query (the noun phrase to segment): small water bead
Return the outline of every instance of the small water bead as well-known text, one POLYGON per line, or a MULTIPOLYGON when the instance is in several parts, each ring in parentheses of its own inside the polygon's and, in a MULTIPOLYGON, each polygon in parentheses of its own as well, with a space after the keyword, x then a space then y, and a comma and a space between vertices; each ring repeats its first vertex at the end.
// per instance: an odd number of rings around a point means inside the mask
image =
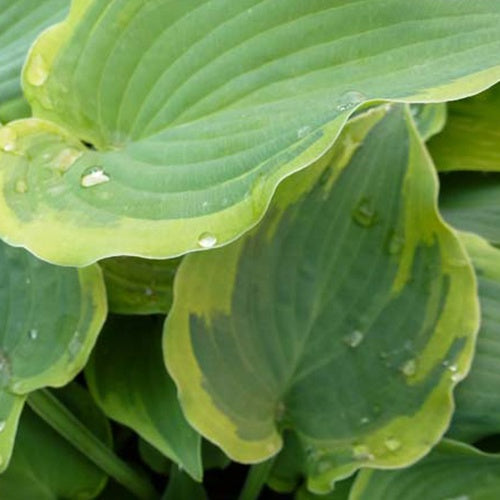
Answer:
POLYGON ((298 138, 301 139, 307 136, 311 131, 311 127, 307 126, 304 126, 298 130, 297 135, 298 138))
POLYGON ((410 359, 403 364, 400 369, 403 374, 408 377, 414 376, 416 374, 417 370, 417 364, 415 360, 414 359, 410 359))
POLYGON ((16 146, 17 135, 15 131, 10 127, 6 126, 4 127, 0 127, 0 147, 3 151, 7 152, 11 152, 15 150, 16 146))
POLYGON ((341 103, 337 106, 337 110, 342 112, 353 108, 365 101, 367 98, 363 93, 356 91, 347 91, 340 99, 341 103))
POLYGON ((343 342, 352 348, 355 348, 360 345, 364 338, 364 334, 361 332, 357 330, 355 330, 348 335, 343 338, 343 342))
POLYGON ((32 340, 36 340, 38 337, 38 330, 36 329, 31 329, 29 332, 29 338, 32 340))
POLYGON ((199 236, 198 240, 198 244, 201 248, 210 249, 208 248, 213 248, 217 243, 217 239, 215 235, 206 231, 199 236))
POLYGON ((28 64, 26 76, 29 83, 34 86, 38 87, 43 85, 47 81, 48 75, 48 70, 46 62, 44 58, 40 54, 36 54, 31 60, 28 64))
POLYGON ((15 187, 15 191, 20 194, 25 194, 28 190, 28 186, 26 181, 22 179, 20 179, 16 181, 15 187))
POLYGON ((358 460, 373 460, 374 456, 366 445, 358 445, 354 446, 353 451, 354 457, 358 460))
POLYGON ((154 292, 153 292, 152 288, 148 287, 145 290, 145 295, 149 297, 151 297, 152 296, 154 292))
POLYGON ((67 148, 62 150, 54 160, 54 165, 59 171, 66 172, 83 154, 83 152, 72 148, 67 148))
POLYGON ((87 168, 82 175, 81 180, 81 187, 87 188, 99 185, 110 181, 110 177, 105 172, 103 168, 98 166, 87 168))
POLYGON ((375 210, 371 201, 367 198, 362 198, 353 211, 352 216, 355 222, 359 225, 366 228, 373 226, 377 221, 377 214, 375 210))
POLYGON ((365 425, 369 423, 370 421, 371 420, 367 417, 364 417, 360 419, 360 423, 363 425, 365 425))
POLYGON ((6 422, 4 421, 0 421, 0 433, 4 430, 6 426, 6 422))
POLYGON ((401 446, 401 442, 397 439, 392 437, 385 440, 384 445, 388 450, 393 452, 398 450, 401 446))

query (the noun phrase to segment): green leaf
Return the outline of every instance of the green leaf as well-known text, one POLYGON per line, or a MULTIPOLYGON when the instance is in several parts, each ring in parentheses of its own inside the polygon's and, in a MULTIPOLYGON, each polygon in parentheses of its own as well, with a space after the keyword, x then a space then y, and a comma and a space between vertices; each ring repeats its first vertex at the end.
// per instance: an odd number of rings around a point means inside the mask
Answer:
POLYGON ((172 464, 171 460, 164 455, 142 438, 139 438, 138 443, 138 450, 142 461, 148 465, 148 467, 158 474, 164 475, 168 474, 171 468, 172 464))
POLYGON ((30 115, 29 106, 22 97, 21 84, 21 68, 31 45, 39 34, 47 27, 63 19, 69 8, 69 0, 0 0, 0 120, 5 122, 30 115))
POLYGON ((489 90, 471 98, 449 104, 449 118, 444 132, 435 137, 429 144, 430 151, 439 170, 443 171, 464 170, 491 171, 500 171, 500 124, 498 118, 500 111, 500 85, 496 85, 489 90))
POLYGON ((0 342, 0 426, 3 430, 0 434, 0 472, 8 465, 19 417, 25 397, 30 392, 46 386, 58 387, 66 384, 82 369, 85 364, 106 316, 106 296, 100 269, 96 265, 80 269, 57 267, 39 260, 23 249, 13 248, 0 241, 0 342))
POLYGON ((428 500, 463 500, 467 499, 482 500, 494 500, 500 497, 500 456, 483 453, 474 448, 458 442, 444 440, 430 455, 420 462, 407 469, 395 471, 376 471, 364 470, 360 472, 352 490, 349 500, 384 500, 417 499, 424 498, 428 500))
MULTIPOLYGON (((28 499, 47 500, 56 500, 64 498, 81 500, 95 498, 105 485, 107 480, 106 475, 35 414, 30 408, 26 408, 22 415, 15 447, 11 462, 6 472, 0 475, 0 489, 2 497, 7 500, 24 500, 28 499)), ((108 422, 92 401, 87 392, 75 384, 71 385, 57 392, 57 397, 85 422, 88 427, 106 443, 111 444, 111 431, 108 422)))
POLYGON ((481 324, 475 354, 470 373, 466 379, 458 386, 455 392, 456 408, 451 427, 448 433, 451 437, 465 441, 472 442, 492 434, 500 434, 500 298, 500 250, 494 248, 481 238, 471 234, 463 234, 461 238, 473 262, 479 282, 479 296, 481 308, 481 324))
POLYGON ((109 308, 111 312, 119 314, 145 314, 168 313, 172 302, 172 284, 181 259, 164 260, 160 261, 143 259, 131 257, 117 257, 104 260, 99 263, 103 271, 108 297, 109 308))
POLYGON ((435 104, 417 104, 411 105, 411 111, 417 126, 419 133, 423 140, 427 141, 435 135, 441 132, 445 125, 447 120, 447 105, 444 103, 439 103, 435 104))
POLYGON ((165 370, 161 354, 161 323, 158 318, 122 317, 115 316, 109 318, 85 371, 86 378, 91 392, 97 403, 109 417, 131 428, 152 445, 168 457, 175 461, 197 480, 201 480, 202 475, 201 452, 201 438, 186 422, 179 405, 174 384, 165 370))
POLYGON ((483 174, 479 173, 455 173, 443 175, 439 206, 444 218, 454 227, 463 231, 476 233, 495 245, 500 245, 500 173, 483 174))
POLYGON ((187 256, 179 268, 174 289, 174 304, 166 322, 164 345, 167 366, 178 386, 181 404, 191 424, 238 462, 257 462, 275 454, 282 446, 281 430, 293 428, 310 456, 308 488, 317 493, 327 492, 333 481, 347 476, 360 467, 401 467, 424 455, 446 430, 453 410, 451 390, 469 369, 478 323, 478 307, 473 270, 461 245, 436 212, 437 184, 435 171, 407 108, 400 105, 377 108, 351 122, 335 147, 321 162, 283 182, 264 221, 251 234, 220 250, 187 256), (453 375, 442 365, 445 361, 458 367, 453 375))
POLYGON ((171 472, 167 489, 162 497, 162 500, 208 500, 205 492, 203 486, 196 482, 186 474, 179 470, 177 467, 173 466, 171 472))
POLYGON ((330 147, 351 113, 364 103, 379 99, 412 102, 433 102, 472 95, 500 79, 500 3, 489 0, 466 2, 460 0, 405 2, 398 0, 346 1, 304 0, 186 0, 181 2, 132 0, 75 0, 66 22, 44 34, 31 51, 24 73, 25 92, 36 117, 59 124, 64 131, 44 122, 30 121, 15 124, 7 133, 18 137, 14 150, 1 155, 0 188, 0 234, 53 262, 81 266, 105 257, 124 255, 163 258, 222 245, 236 238, 260 220, 279 181, 312 163, 330 147), (15 192, 15 184, 28 176, 31 186, 23 195, 15 192), (97 151, 73 142, 77 139, 93 144, 97 151), (38 150, 34 145, 42 140, 46 145, 38 150))

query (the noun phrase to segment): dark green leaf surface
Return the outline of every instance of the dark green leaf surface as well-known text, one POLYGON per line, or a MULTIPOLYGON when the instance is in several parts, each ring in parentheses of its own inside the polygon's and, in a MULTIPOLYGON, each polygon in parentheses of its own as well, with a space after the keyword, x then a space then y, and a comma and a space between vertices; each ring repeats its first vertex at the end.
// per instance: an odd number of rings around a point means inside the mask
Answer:
POLYGON ((409 468, 397 471, 386 472, 365 470, 360 472, 348 500, 423 500, 495 500, 500 497, 500 456, 482 453, 471 447, 461 443, 445 440, 425 459, 409 468))
POLYGON ((495 245, 500 245, 500 173, 491 173, 487 174, 477 173, 455 173, 443 175, 439 206, 444 218, 454 227, 463 231, 476 233, 495 245))
MULTIPOLYGON (((107 478, 96 466, 81 454, 69 443, 28 408, 26 407, 21 418, 15 447, 9 467, 0 477, 0 497, 6 500, 59 500, 63 498, 84 500, 94 498, 105 485, 107 478)), ((85 421, 87 426, 104 442, 111 445, 111 432, 108 422, 93 402, 88 393, 78 386, 74 384, 56 392, 57 397, 81 419, 85 421)))
POLYGON ((186 422, 179 405, 174 384, 165 370, 161 354, 161 323, 157 318, 121 317, 115 316, 109 318, 85 371, 86 378, 93 396, 97 403, 109 417, 131 428, 160 451, 183 467, 189 474, 199 480, 202 476, 201 451, 201 438, 186 422))
POLYGON ((24 245, 53 263, 83 265, 105 257, 125 255, 165 258, 230 242, 260 221, 280 180, 312 163, 330 147, 347 119, 363 103, 381 99, 411 102, 434 102, 471 95, 495 83, 500 77, 500 3, 489 0, 421 0, 412 3, 399 0, 185 0, 179 3, 171 0, 74 0, 68 20, 40 37, 30 55, 24 73, 25 91, 37 117, 58 124, 62 129, 37 121, 18 122, 2 134, 8 137, 6 153, 0 155, 0 234, 9 241, 24 245), (20 194, 14 187, 24 181, 30 188, 20 194), (97 151, 84 147, 77 139, 93 144, 97 151))
POLYGON ((22 249, 10 247, 0 241, 0 426, 3 430, 0 434, 0 471, 7 465, 11 451, 17 423, 25 395, 32 391, 47 386, 59 387, 66 384, 82 369, 85 364, 106 316, 106 296, 100 269, 96 266, 78 269, 56 267, 41 261, 22 249))
POLYGON ((99 263, 103 271, 108 297, 109 308, 111 312, 119 314, 148 314, 167 313, 171 306, 173 281, 181 259, 164 260, 160 261, 143 259, 131 257, 118 257, 104 260, 99 263))
POLYGON ((429 145, 430 151, 439 170, 443 171, 464 170, 489 171, 500 171, 500 85, 496 85, 491 89, 471 98, 449 104, 449 118, 444 132, 433 139, 429 145))
POLYGON ((70 0, 0 0, 0 123, 27 116, 31 113, 28 105, 22 96, 21 85, 21 69, 30 47, 37 36, 47 27, 61 20, 69 8, 70 0))
POLYGON ((171 472, 167 489, 165 493, 162 497, 162 500, 207 500, 206 494, 202 485, 196 482, 186 474, 179 470, 177 467, 173 466, 171 472))
POLYGON ((473 262, 479 282, 479 296, 481 308, 481 327, 479 332, 475 355, 469 376, 457 387, 455 392, 456 408, 451 427, 448 433, 451 437, 465 441, 472 442, 493 434, 500 434, 500 250, 494 248, 481 238, 471 234, 465 234, 461 237, 473 262))
POLYGON ((469 369, 478 325, 478 307, 473 269, 456 236, 441 221, 436 208, 437 186, 435 171, 407 108, 400 105, 375 109, 351 122, 335 148, 315 166, 288 179, 280 188, 265 219, 251 234, 220 250, 186 256, 176 276, 174 304, 166 323, 164 346, 168 368, 176 382, 186 417, 201 433, 220 445, 231 458, 250 463, 268 458, 281 450, 283 429, 294 428, 308 454, 308 487, 315 492, 328 492, 333 481, 347 476, 360 467, 401 467, 424 455, 440 438, 448 426, 453 407, 451 390, 469 369))

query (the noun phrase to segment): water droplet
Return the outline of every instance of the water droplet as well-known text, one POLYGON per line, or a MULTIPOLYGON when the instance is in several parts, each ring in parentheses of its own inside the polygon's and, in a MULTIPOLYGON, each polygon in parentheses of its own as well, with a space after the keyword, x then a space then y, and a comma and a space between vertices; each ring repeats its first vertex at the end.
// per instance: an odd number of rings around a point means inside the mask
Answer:
POLYGON ((386 448, 390 451, 397 451, 401 446, 401 442, 395 438, 392 438, 392 437, 385 440, 384 444, 386 448))
POLYGON ((151 297, 153 294, 153 290, 149 287, 148 286, 145 290, 145 295, 149 297, 151 297))
POLYGON ((0 432, 1 432, 5 429, 6 425, 6 422, 4 421, 0 421, 0 432))
POLYGON ((401 366, 401 371, 405 376, 410 377, 415 375, 417 371, 417 364, 415 360, 411 359, 407 361, 401 366))
POLYGON ((390 236, 388 244, 388 253, 391 255, 397 255, 401 253, 404 247, 404 238, 400 235, 394 232, 390 235, 390 236))
POLYGON ((338 111, 342 112, 353 108, 361 103, 368 98, 362 93, 357 91, 347 91, 340 99, 340 103, 337 107, 338 111))
POLYGON ((364 338, 364 334, 361 332, 357 330, 355 330, 348 335, 343 338, 343 342, 352 348, 355 348, 360 345, 364 338))
POLYGON ((360 419, 360 423, 363 425, 365 425, 369 423, 370 421, 371 420, 367 417, 364 417, 360 419))
POLYGON ((36 329, 31 329, 29 332, 29 338, 32 340, 36 340, 38 336, 38 330, 36 329))
POLYGON ((307 136, 311 131, 311 127, 307 126, 304 126, 298 130, 297 135, 298 138, 301 139, 307 136))
POLYGON ((36 54, 31 60, 28 65, 26 74, 28 82, 32 85, 38 87, 43 85, 47 81, 48 75, 48 71, 46 62, 40 54, 36 54))
POLYGON ((448 366, 448 370, 453 373, 455 373, 459 370, 458 369, 457 365, 453 364, 448 366))
POLYGON ((352 216, 355 222, 359 225, 363 227, 370 227, 374 225, 377 221, 377 215, 373 206, 372 202, 367 198, 363 198, 352 212, 352 216))
POLYGON ((91 187, 105 183, 110 182, 110 177, 105 173, 102 167, 95 166, 87 169, 85 171, 82 175, 81 180, 81 186, 86 188, 91 187))
POLYGON ((198 244, 200 247, 208 249, 209 248, 213 248, 217 243, 217 238, 213 234, 208 232, 204 232, 199 236, 198 240, 198 244))
POLYGON ((27 183, 24 179, 20 179, 16 181, 15 187, 15 191, 20 194, 24 194, 28 191, 28 187, 27 183))
POLYGON ((26 284, 29 285, 31 284, 31 280, 28 276, 25 281, 26 284))
POLYGON ((72 148, 67 148, 62 150, 54 160, 54 166, 62 172, 66 172, 83 154, 83 152, 72 148))
POLYGON ((69 354, 72 359, 76 357, 80 352, 83 344, 78 331, 76 331, 73 337, 68 346, 68 350, 69 354))
POLYGON ((0 127, 0 148, 7 152, 11 152, 15 150, 16 144, 17 135, 15 131, 10 127, 6 126, 4 127, 0 127))
POLYGON ((366 445, 358 445, 354 446, 353 451, 354 457, 358 460, 373 460, 374 456, 366 445))

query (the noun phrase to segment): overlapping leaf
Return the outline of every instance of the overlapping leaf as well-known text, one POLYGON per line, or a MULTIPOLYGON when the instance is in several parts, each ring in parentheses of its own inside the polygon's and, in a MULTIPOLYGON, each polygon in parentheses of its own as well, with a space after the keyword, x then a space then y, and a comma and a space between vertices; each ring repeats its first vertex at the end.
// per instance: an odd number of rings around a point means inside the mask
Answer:
POLYGON ((465 253, 454 234, 442 223, 436 208, 437 185, 434 170, 407 108, 400 106, 375 109, 352 122, 330 154, 316 165, 283 182, 265 220, 251 234, 220 250, 187 256, 176 277, 174 304, 165 327, 165 352, 168 368, 178 386, 181 403, 190 423, 237 461, 250 462, 262 460, 276 453, 282 445, 281 430, 293 427, 306 449, 309 489, 326 492, 334 480, 345 477, 360 467, 402 467, 424 455, 446 430, 452 411, 451 388, 468 372, 478 323, 478 308, 473 271, 465 253))
MULTIPOLYGON (((15 448, 9 468, 0 477, 0 490, 2 498, 8 500, 25 500, 29 499, 46 500, 53 500, 57 498, 86 499, 95 498, 106 483, 107 476, 27 407, 21 418, 15 448)), ((74 384, 58 391, 57 396, 68 408, 86 422, 87 426, 104 442, 111 444, 111 431, 108 422, 92 401, 87 392, 74 384)))
POLYGON ((104 257, 122 254, 162 258, 227 243, 260 220, 278 183, 289 174, 310 164, 328 149, 353 109, 374 98, 416 102, 432 102, 469 95, 494 83, 500 78, 500 4, 486 0, 464 1, 338 0, 188 0, 176 3, 170 0, 74 0, 69 19, 40 38, 32 50, 24 74, 25 91, 37 117, 62 125, 64 131, 42 122, 30 121, 17 124, 8 131, 7 152, 0 155, 0 234, 11 242, 29 247, 33 252, 59 264, 83 265, 104 257), (21 196, 14 187, 28 177, 30 186, 21 196), (97 151, 76 143, 76 138, 95 145, 97 151), (49 144, 42 150, 33 146, 42 140, 49 144))
POLYGON ((429 500, 462 500, 469 499, 494 500, 500 496, 500 456, 483 453, 469 446, 454 441, 443 441, 430 455, 420 462, 404 470, 386 472, 365 470, 359 474, 349 498, 351 500, 405 500, 425 498, 429 500))
POLYGON ((26 394, 43 386, 62 386, 71 380, 83 367, 89 355, 106 315, 106 298, 101 272, 97 266, 78 269, 56 267, 36 259, 24 250, 10 247, 0 242, 0 337, 0 471, 6 467, 10 456, 19 417, 26 394))
POLYGON ((28 105, 22 96, 21 85, 21 69, 28 52, 29 48, 35 39, 44 29, 62 19, 69 8, 70 0, 0 0, 0 121, 4 122, 29 115, 29 109, 28 105))
POLYGON ((189 474, 199 480, 203 477, 200 452, 201 438, 186 422, 179 405, 174 384, 166 372, 161 355, 161 323, 155 318, 121 317, 111 317, 108 321, 85 371, 87 381, 94 399, 108 416, 131 428, 152 445, 183 467, 189 474))
POLYGON ((473 261, 479 283, 479 294, 481 309, 481 327, 478 337, 475 355, 470 374, 456 389, 456 409, 449 435, 454 438, 472 442, 493 434, 500 434, 500 279, 500 250, 494 248, 477 236, 464 234, 462 238, 473 261))

